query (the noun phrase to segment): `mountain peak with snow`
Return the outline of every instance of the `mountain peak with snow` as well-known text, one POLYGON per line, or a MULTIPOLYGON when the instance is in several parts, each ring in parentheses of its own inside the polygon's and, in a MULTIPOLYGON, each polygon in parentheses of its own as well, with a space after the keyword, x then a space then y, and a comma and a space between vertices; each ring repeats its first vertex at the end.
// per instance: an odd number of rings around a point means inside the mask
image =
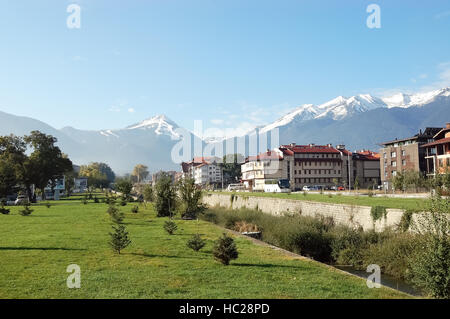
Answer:
POLYGON ((369 94, 361 94, 349 97, 339 96, 320 105, 305 104, 298 107, 274 122, 265 126, 261 130, 262 132, 269 131, 274 128, 287 125, 292 122, 298 123, 316 119, 329 119, 335 121, 340 120, 364 112, 373 110, 379 108, 395 108, 393 107, 407 108, 415 106, 422 106, 432 102, 439 97, 450 97, 450 87, 414 94, 398 93, 389 97, 381 98, 373 96, 369 94))
POLYGON ((175 130, 180 127, 176 123, 163 114, 162 114, 149 118, 140 122, 127 127, 125 128, 128 130, 142 129, 145 130, 153 130, 158 135, 168 135, 176 139, 178 139, 180 136, 175 130))

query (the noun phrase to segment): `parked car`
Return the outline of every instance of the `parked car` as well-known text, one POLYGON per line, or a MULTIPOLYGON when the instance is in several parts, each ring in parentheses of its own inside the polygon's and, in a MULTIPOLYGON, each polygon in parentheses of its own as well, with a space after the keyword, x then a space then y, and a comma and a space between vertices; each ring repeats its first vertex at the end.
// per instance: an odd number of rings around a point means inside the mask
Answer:
POLYGON ((331 190, 335 191, 339 189, 338 188, 337 186, 331 186, 330 189, 331 190))
POLYGON ((14 202, 15 205, 20 205, 27 204, 29 201, 27 196, 23 195, 19 195, 15 201, 14 202))
POLYGON ((339 191, 343 191, 346 189, 342 186, 340 186, 336 189, 339 191))
POLYGON ((311 187, 306 185, 304 186, 303 186, 302 190, 305 191, 310 191, 311 189, 311 187))

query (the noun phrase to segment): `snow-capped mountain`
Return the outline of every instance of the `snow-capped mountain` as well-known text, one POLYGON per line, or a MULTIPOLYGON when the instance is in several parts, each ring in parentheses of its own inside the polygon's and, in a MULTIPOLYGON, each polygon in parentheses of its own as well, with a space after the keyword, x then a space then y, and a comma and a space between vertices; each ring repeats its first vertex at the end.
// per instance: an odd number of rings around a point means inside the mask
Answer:
POLYGON ((174 139, 180 139, 180 134, 175 131, 178 127, 179 128, 177 124, 162 114, 145 120, 136 124, 127 127, 126 129, 131 130, 139 129, 144 130, 152 130, 158 135, 164 134, 170 136, 174 139))
POLYGON ((362 94, 350 97, 339 96, 329 101, 319 105, 305 104, 295 109, 274 122, 263 127, 260 132, 266 132, 278 127, 289 125, 291 123, 300 123, 316 119, 342 120, 357 114, 381 108, 393 108, 397 107, 401 108, 420 107, 431 103, 440 98, 448 98, 450 95, 450 87, 431 91, 425 93, 409 94, 399 93, 389 97, 383 98, 375 97, 369 94, 362 94))
MULTIPOLYGON (((450 122, 450 87, 423 93, 411 94, 400 93, 386 98, 379 98, 366 94, 357 95, 347 98, 341 96, 319 105, 305 104, 295 109, 271 124, 258 128, 260 133, 279 128, 279 144, 286 144, 294 142, 298 144, 314 143, 319 144, 345 144, 350 149, 370 148, 375 151, 379 149, 379 143, 396 138, 411 136, 428 126, 443 127, 446 122, 450 122)), ((57 137, 59 146, 78 165, 95 161, 104 162, 110 165, 117 174, 129 173, 135 165, 141 163, 147 165, 152 172, 160 169, 171 170, 179 170, 180 166, 172 157, 173 146, 180 141, 179 127, 175 122, 163 115, 155 116, 121 129, 89 130, 80 130, 70 127, 66 127, 59 130, 35 119, 8 114, 0 111, 0 135, 24 135, 35 129, 57 137)), ((220 144, 225 143, 227 140, 201 138, 191 135, 191 145, 220 144)), ((248 145, 249 138, 245 137, 246 149, 250 153, 248 145)), ((245 135, 251 135, 256 133, 252 130, 245 135)), ((192 148, 190 153, 194 155, 192 148)))

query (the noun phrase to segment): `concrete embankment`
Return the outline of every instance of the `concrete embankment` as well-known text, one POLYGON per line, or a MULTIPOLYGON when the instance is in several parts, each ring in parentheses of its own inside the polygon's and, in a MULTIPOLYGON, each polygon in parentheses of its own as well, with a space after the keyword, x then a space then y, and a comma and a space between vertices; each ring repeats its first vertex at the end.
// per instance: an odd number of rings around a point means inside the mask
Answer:
POLYGON ((375 229, 375 231, 381 231, 388 227, 397 226, 400 222, 405 210, 386 208, 386 215, 375 221, 373 219, 370 206, 360 206, 344 204, 337 204, 317 202, 302 200, 283 199, 279 198, 251 196, 247 196, 239 194, 219 194, 209 193, 204 195, 203 202, 211 207, 217 206, 235 209, 245 208, 252 209, 256 209, 262 212, 275 215, 290 214, 300 214, 304 216, 321 217, 319 216, 332 217, 335 223, 341 224, 353 227, 361 227, 365 230, 375 229))

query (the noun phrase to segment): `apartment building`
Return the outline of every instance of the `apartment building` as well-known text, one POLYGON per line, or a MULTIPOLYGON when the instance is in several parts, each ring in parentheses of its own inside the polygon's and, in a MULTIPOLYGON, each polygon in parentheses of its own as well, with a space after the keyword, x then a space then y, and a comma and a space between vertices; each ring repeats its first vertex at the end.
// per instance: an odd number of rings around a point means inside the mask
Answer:
POLYGON ((380 151, 380 161, 381 181, 385 189, 391 188, 391 179, 399 172, 406 170, 410 170, 420 172, 426 172, 427 163, 425 157, 425 153, 426 149, 420 146, 434 141, 434 137, 442 128, 427 127, 424 131, 420 130, 419 133, 411 137, 402 139, 397 139, 382 143, 383 148, 380 151))
POLYGON ((284 158, 284 153, 278 149, 276 149, 271 151, 269 150, 256 156, 250 156, 245 159, 245 163, 241 164, 242 181, 245 187, 246 188, 253 191, 263 191, 266 181, 273 180, 288 179, 288 168, 290 165, 289 160, 285 161, 284 158))
POLYGON ((313 144, 303 145, 297 145, 294 143, 282 146, 278 149, 283 152, 286 163, 286 175, 290 182, 292 190, 300 190, 305 185, 309 186, 318 185, 316 186, 328 187, 342 183, 342 161, 340 151, 335 148, 330 144, 324 145, 317 145, 313 144))
POLYGON ((195 184, 204 186, 209 185, 214 185, 218 186, 222 184, 222 180, 223 176, 221 167, 219 164, 221 160, 217 157, 196 157, 191 160, 193 161, 185 162, 181 163, 183 173, 185 177, 189 177, 194 179, 195 184))
POLYGON ((435 176, 438 174, 445 174, 446 172, 450 172, 450 123, 447 123, 445 128, 441 129, 438 133, 433 136, 434 141, 420 146, 425 150, 426 172, 428 176, 435 176))

